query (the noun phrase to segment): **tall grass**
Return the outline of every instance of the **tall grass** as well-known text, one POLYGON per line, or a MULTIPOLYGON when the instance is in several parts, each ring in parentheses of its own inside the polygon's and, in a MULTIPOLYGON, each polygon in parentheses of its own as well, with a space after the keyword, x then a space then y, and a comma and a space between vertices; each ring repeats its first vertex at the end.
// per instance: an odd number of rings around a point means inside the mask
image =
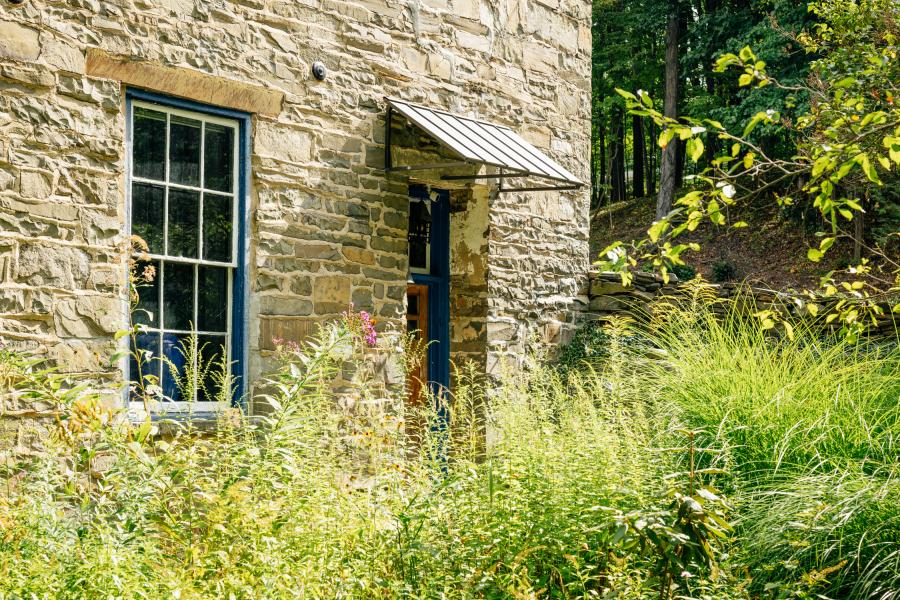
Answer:
POLYGON ((367 380, 359 381, 363 402, 336 403, 331 386, 354 336, 342 324, 324 329, 317 343, 282 351, 282 367, 265 382, 267 415, 253 419, 226 410, 216 431, 204 434, 184 424, 174 435, 160 436, 151 423, 128 424, 84 389, 66 387, 59 379, 14 355, 0 353, 2 391, 57 404, 61 412, 43 455, 24 458, 5 449, 0 466, 0 598, 570 598, 663 599, 898 598, 898 564, 898 357, 897 347, 851 346, 797 326, 794 339, 771 337, 735 313, 717 318, 706 300, 660 312, 664 319, 641 328, 612 325, 602 334, 604 360, 560 371, 535 354, 505 368, 490 386, 470 368, 459 369, 455 394, 447 401, 407 407, 399 397, 373 402, 367 380))
POLYGON ((655 395, 677 406, 686 422, 705 431, 706 443, 728 450, 717 458, 729 475, 720 479, 737 505, 740 560, 753 578, 753 589, 777 594, 801 587, 831 598, 899 598, 900 594, 900 352, 895 342, 854 344, 827 335, 809 323, 794 323, 794 337, 771 335, 737 310, 741 303, 724 305, 725 317, 717 316, 709 302, 699 302, 690 309, 662 310, 649 338, 667 352, 667 361, 650 370, 655 395))
MULTIPOLYGON (((17 463, 10 454, 0 504, 0 597, 7 598, 292 598, 577 597, 597 595, 614 588, 659 596, 643 554, 625 551, 614 542, 619 516, 665 496, 670 459, 646 449, 669 444, 668 416, 634 394, 626 373, 598 372, 564 381, 535 357, 507 373, 495 394, 488 394, 470 370, 460 370, 457 392, 449 404, 449 428, 438 417, 444 412, 429 404, 413 415, 397 403, 361 402, 351 410, 333 401, 330 384, 349 340, 346 329, 328 328, 317 344, 283 353, 284 366, 266 385, 271 413, 255 421, 228 411, 213 434, 202 434, 187 427, 167 439, 153 434, 149 423, 134 425, 95 411, 98 399, 85 392, 61 402, 62 417, 44 455, 17 463)), ((22 364, 12 393, 30 393, 32 378, 22 364)))

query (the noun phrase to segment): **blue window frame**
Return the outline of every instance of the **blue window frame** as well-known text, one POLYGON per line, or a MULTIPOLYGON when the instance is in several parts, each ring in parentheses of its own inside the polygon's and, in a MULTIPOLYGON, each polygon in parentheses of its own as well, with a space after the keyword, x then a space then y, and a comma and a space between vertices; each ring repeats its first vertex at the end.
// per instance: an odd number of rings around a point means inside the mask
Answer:
POLYGON ((212 371, 204 372, 202 365, 224 360, 228 366, 233 404, 243 406, 246 388, 247 328, 245 310, 248 287, 247 240, 250 114, 244 113, 129 88, 126 93, 127 179, 127 221, 129 234, 140 236, 147 246, 141 257, 153 267, 153 279, 138 289, 140 300, 132 320, 142 326, 134 341, 140 349, 152 351, 140 365, 133 355, 128 366, 129 382, 150 373, 161 385, 164 400, 161 410, 201 412, 214 409, 223 384, 212 371))

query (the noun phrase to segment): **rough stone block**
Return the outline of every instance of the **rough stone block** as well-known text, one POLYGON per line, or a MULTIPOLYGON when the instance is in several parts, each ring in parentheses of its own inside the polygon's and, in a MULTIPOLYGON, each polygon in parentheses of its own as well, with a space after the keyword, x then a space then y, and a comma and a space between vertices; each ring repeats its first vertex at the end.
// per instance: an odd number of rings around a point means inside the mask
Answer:
POLYGON ((329 276, 319 276, 314 279, 313 286, 315 308, 316 314, 331 314, 340 312, 346 309, 350 301, 351 281, 348 277, 340 275, 331 275, 329 276))
POLYGON ((76 248, 53 246, 29 242, 21 245, 15 272, 15 278, 23 283, 38 286, 48 286, 69 289, 75 289, 82 286, 88 275, 90 261, 86 253, 76 248))
POLYGON ((10 21, 2 20, 0 24, 0 56, 23 61, 31 61, 36 60, 40 52, 39 35, 37 30, 10 21))

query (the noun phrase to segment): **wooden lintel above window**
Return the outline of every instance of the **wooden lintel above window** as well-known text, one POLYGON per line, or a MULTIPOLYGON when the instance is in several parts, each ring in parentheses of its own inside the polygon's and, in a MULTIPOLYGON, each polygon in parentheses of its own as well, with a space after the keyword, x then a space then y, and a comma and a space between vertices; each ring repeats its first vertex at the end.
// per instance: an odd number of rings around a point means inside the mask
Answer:
POLYGON ((283 93, 256 85, 236 81, 181 67, 174 67, 112 54, 98 48, 92 48, 87 52, 86 75, 93 77, 117 80, 127 85, 163 93, 220 107, 271 116, 275 116, 280 113, 284 97, 283 93))

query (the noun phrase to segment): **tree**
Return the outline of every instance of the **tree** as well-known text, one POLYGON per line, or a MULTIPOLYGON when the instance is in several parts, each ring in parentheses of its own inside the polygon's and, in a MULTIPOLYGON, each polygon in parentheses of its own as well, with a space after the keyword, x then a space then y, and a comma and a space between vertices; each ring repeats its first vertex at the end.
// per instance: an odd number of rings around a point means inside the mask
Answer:
MULTIPOLYGON (((678 0, 670 0, 669 14, 667 18, 666 37, 664 114, 668 119, 677 119, 678 87, 678 48, 680 9, 678 0)), ((675 194, 676 174, 676 163, 677 143, 661 144, 662 152, 660 176, 660 187, 657 201, 656 218, 662 220, 671 210, 675 194)))
POLYGON ((632 115, 632 137, 633 159, 633 192, 635 199, 644 196, 645 149, 642 117, 636 115, 632 115))

